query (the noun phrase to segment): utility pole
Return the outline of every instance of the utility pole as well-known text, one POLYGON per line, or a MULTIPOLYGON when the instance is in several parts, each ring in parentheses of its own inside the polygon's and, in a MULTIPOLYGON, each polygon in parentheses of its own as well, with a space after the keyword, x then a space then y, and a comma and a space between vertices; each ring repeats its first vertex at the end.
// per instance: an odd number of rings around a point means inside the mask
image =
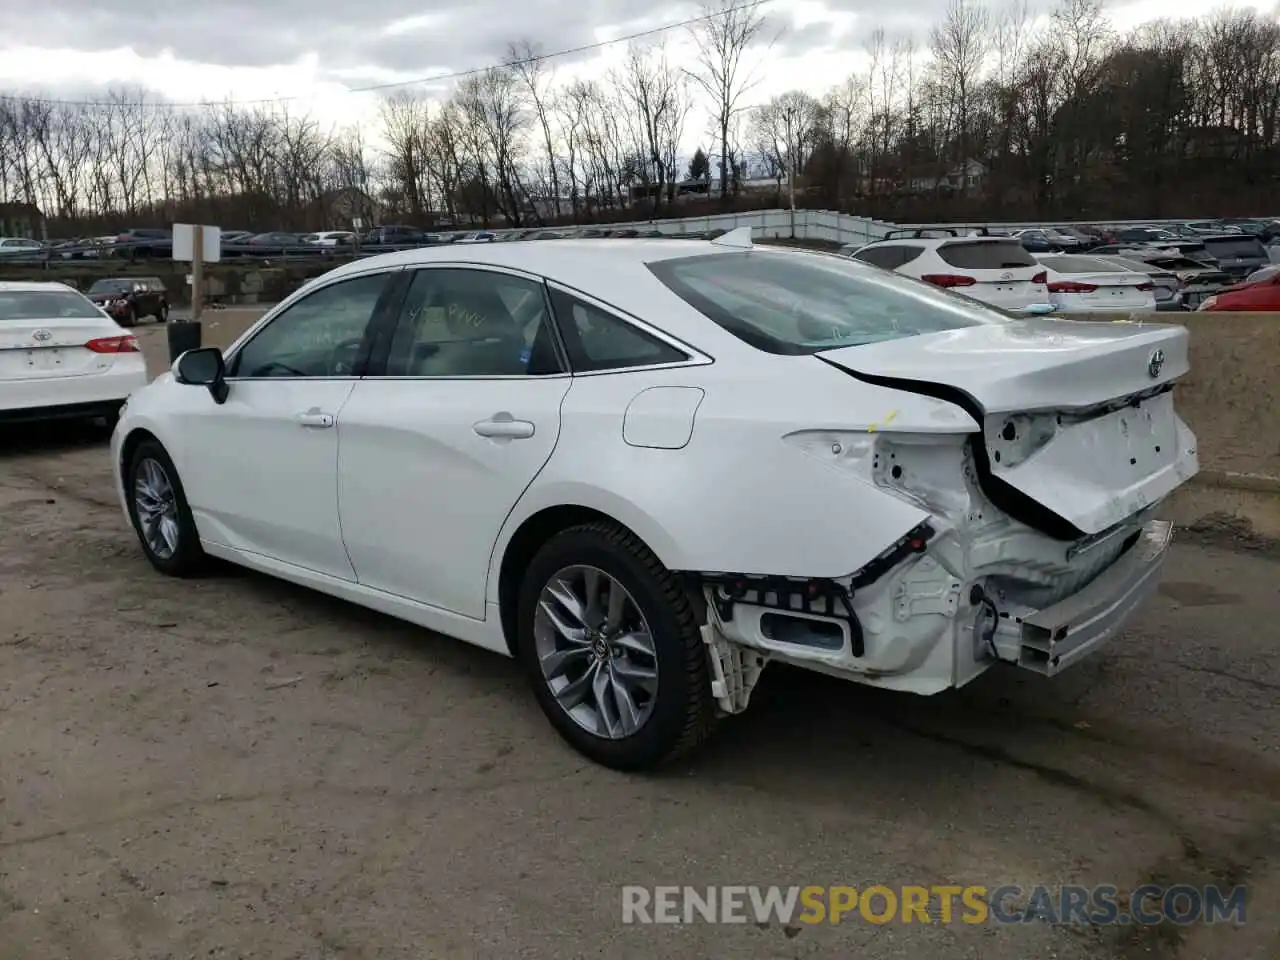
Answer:
POLYGON ((192 234, 193 256, 192 262, 191 317, 191 322, 199 322, 202 316, 203 304, 203 293, 204 227, 200 224, 194 224, 192 234))

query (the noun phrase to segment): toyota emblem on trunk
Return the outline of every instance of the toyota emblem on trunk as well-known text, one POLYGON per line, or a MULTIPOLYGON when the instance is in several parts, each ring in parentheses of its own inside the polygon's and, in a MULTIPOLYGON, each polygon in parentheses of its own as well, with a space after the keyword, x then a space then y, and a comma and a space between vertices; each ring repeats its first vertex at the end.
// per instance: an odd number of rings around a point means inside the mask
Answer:
POLYGON ((1156 349, 1150 356, 1148 366, 1148 372, 1151 378, 1158 378, 1165 362, 1165 356, 1162 349, 1156 349))
POLYGON ((32 335, 33 339, 39 342, 46 342, 52 339, 53 335, 52 331, 45 329, 38 329, 32 335))

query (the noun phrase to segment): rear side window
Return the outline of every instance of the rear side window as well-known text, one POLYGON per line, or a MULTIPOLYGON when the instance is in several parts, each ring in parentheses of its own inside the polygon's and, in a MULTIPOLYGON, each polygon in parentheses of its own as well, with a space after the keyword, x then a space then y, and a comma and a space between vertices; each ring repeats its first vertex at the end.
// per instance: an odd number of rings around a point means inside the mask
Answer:
POLYGON ((897 245, 884 245, 882 246, 875 246, 858 251, 852 258, 883 268, 891 270, 904 263, 904 248, 897 245))
POLYGON ((623 320, 565 292, 553 287, 550 291, 552 304, 570 361, 573 372, 589 372, 681 362, 691 359, 685 353, 637 328, 623 320))
POLYGON ((942 260, 952 267, 975 270, 995 270, 1036 266, 1037 262, 1016 240, 1006 241, 964 241, 942 244, 937 251, 942 260))
POLYGON ((55 291, 0 291, 0 323, 60 319, 80 319, 101 318, 102 314, 94 304, 78 292, 55 291))
POLYGON ((1256 257, 1267 258, 1267 253, 1260 241, 1252 237, 1241 236, 1237 238, 1206 239, 1203 243, 1207 251, 1215 257, 1256 257))
POLYGON ((845 258, 755 250, 748 253, 714 254, 651 262, 648 269, 672 292, 728 332, 762 351, 778 354, 813 354, 824 350, 1006 321, 1006 316, 971 300, 952 295, 910 278, 874 269, 845 258))

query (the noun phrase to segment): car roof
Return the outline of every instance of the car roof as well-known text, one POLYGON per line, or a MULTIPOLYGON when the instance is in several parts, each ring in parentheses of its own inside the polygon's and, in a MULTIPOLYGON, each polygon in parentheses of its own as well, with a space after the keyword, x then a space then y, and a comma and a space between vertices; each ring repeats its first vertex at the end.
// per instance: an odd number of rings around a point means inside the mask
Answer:
MULTIPOLYGON (((701 240, 673 240, 653 238, 601 239, 563 239, 551 244, 542 242, 474 244, 460 248, 450 243, 383 254, 350 263, 336 269, 331 276, 348 275, 378 268, 408 267, 441 263, 503 267, 528 272, 571 285, 599 277, 600 273, 633 275, 647 264, 682 257, 740 252, 745 253, 743 249, 701 240)), ((766 248, 770 253, 782 252, 784 248, 766 248)))
POLYGON ((51 292, 55 291, 64 292, 77 292, 74 287, 64 283, 49 281, 0 281, 0 292, 18 293, 23 292, 51 292))
MULTIPOLYGON (((1002 242, 1006 244, 1016 241, 1016 237, 1008 236, 959 235, 944 237, 897 237, 872 241, 859 248, 861 249, 884 244, 909 244, 922 245, 928 248, 959 243, 991 243, 1002 242)), ((658 241, 665 243, 670 241, 658 241)))

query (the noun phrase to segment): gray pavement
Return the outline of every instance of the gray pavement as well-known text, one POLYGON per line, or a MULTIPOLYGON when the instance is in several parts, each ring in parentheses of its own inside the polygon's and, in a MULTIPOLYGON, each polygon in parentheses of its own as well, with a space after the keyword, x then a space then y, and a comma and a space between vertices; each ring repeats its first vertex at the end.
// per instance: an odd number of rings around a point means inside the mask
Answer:
POLYGON ((770 667, 751 713, 726 724, 706 751, 657 777, 625 776, 591 766, 555 739, 511 661, 288 585, 229 569, 192 583, 153 574, 112 499, 104 443, 89 430, 38 428, 0 434, 0 959, 136 960, 174 957, 344 958, 897 958, 1272 960, 1280 954, 1280 679, 1277 557, 1183 540, 1176 545, 1163 588, 1111 649, 1054 682, 1001 670, 956 694, 921 700, 770 667), (623 926, 622 884, 1135 884, 1146 881, 1251 885, 1246 926, 1141 929, 919 924, 623 926))

